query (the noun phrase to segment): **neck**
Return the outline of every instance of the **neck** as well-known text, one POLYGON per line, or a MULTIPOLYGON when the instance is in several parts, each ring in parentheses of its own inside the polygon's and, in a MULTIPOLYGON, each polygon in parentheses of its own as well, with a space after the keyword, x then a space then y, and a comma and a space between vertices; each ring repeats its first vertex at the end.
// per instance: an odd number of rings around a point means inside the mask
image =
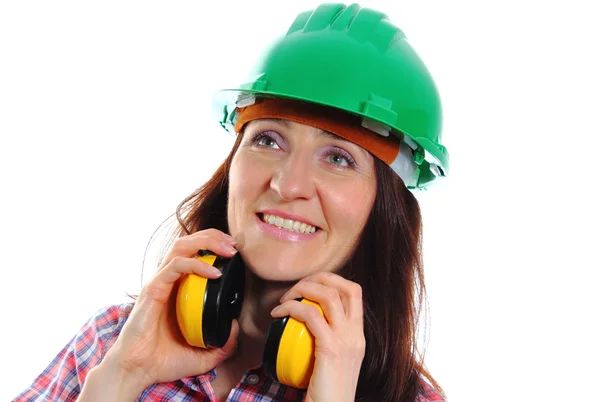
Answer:
POLYGON ((240 315, 238 321, 240 329, 238 337, 238 345, 236 353, 230 360, 231 364, 245 369, 257 367, 261 365, 266 338, 269 326, 273 319, 270 314, 270 311, 279 304, 279 301, 283 294, 292 287, 295 282, 274 282, 266 281, 256 276, 248 269, 246 271, 244 295, 244 299, 240 315))

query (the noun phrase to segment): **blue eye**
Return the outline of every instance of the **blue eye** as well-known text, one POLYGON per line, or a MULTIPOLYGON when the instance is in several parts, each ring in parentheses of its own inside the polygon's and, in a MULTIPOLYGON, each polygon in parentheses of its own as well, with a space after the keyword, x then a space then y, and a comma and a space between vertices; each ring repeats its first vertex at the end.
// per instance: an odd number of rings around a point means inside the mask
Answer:
POLYGON ((328 156, 328 160, 333 163, 340 166, 345 165, 349 165, 347 161, 342 155, 334 154, 335 155, 330 155, 328 156))
POLYGON ((342 168, 348 168, 356 166, 355 161, 350 154, 345 151, 341 149, 332 149, 327 152, 326 156, 326 160, 331 163, 342 168))
POLYGON ((252 143, 253 143, 261 147, 269 148, 273 148, 278 147, 278 145, 276 141, 273 137, 272 135, 267 132, 260 132, 253 138, 252 143))

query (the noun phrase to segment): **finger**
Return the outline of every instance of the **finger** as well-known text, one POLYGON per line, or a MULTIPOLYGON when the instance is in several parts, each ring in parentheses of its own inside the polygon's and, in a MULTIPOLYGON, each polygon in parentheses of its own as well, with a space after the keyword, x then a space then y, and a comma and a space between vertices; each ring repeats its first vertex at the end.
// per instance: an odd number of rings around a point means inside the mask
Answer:
POLYGON ((202 261, 195 258, 175 257, 169 264, 155 276, 152 282, 159 282, 167 284, 171 283, 171 284, 178 280, 183 274, 196 274, 206 278, 217 278, 221 276, 221 272, 216 268, 202 261))
POLYGON ((279 317, 290 316, 299 321, 305 323, 311 333, 317 341, 326 344, 330 344, 332 341, 332 330, 323 316, 315 306, 307 304, 294 300, 288 300, 274 309, 271 314, 274 318, 279 317))
POLYGON ((218 278, 221 274, 219 270, 201 261, 194 258, 176 257, 168 264, 147 284, 142 293, 147 294, 149 297, 162 303, 166 303, 173 290, 176 281, 186 274, 196 274, 206 278, 218 278))
POLYGON ((225 242, 232 243, 236 243, 235 239, 230 235, 218 229, 212 228, 201 230, 184 237, 192 237, 202 235, 208 235, 216 237, 221 237, 225 242))
POLYGON ((227 251, 233 250, 233 246, 237 243, 232 237, 216 229, 209 229, 197 232, 191 235, 182 237, 177 239, 174 244, 173 249, 187 256, 194 254, 200 249, 207 249, 217 252, 220 247, 225 246, 227 251), (212 250, 211 246, 216 249, 217 250, 212 250))
POLYGON ((324 311, 325 316, 332 327, 336 328, 343 325, 346 320, 346 313, 341 299, 337 289, 319 283, 307 281, 301 281, 294 285, 281 299, 281 303, 289 300, 293 300, 299 297, 302 297, 318 303, 324 311))
POLYGON ((363 299, 361 286, 354 282, 346 279, 336 274, 328 272, 320 272, 304 278, 298 283, 307 282, 313 282, 337 289, 338 293, 339 294, 347 316, 362 322, 363 318, 363 299))
POLYGON ((237 251, 234 246, 236 244, 229 235, 215 229, 209 229, 204 231, 198 232, 191 235, 179 238, 174 242, 173 246, 165 258, 162 270, 174 257, 189 257, 195 255, 200 249, 209 250, 222 257, 232 257, 237 251))

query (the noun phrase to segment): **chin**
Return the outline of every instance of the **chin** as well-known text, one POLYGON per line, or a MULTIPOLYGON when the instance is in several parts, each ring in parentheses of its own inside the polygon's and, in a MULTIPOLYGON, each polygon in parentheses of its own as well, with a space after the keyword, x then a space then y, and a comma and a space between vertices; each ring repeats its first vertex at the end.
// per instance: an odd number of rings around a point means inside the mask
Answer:
POLYGON ((255 250, 241 250, 241 254, 247 269, 259 278, 266 281, 281 282, 296 282, 316 271, 307 265, 307 261, 303 258, 297 258, 293 256, 280 254, 278 255, 268 254, 255 250))

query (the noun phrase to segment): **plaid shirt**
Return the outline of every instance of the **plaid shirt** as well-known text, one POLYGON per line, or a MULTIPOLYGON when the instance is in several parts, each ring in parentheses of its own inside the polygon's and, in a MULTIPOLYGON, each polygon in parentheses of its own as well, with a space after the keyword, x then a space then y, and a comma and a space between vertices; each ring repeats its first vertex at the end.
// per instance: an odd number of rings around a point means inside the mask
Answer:
MULTIPOLYGON (((102 309, 86 323, 71 341, 67 344, 29 388, 13 400, 17 402, 32 401, 75 401, 80 393, 87 375, 92 368, 98 365, 115 342, 133 307, 133 304, 123 304, 102 309)), ((245 371, 240 381, 228 396, 227 402, 235 402, 303 401, 305 391, 286 386, 269 378, 261 367, 245 371)), ((174 382, 155 384, 144 390, 136 401, 188 401, 219 402, 210 383, 216 376, 216 370, 214 369, 206 374, 183 378, 174 382)), ((424 381, 416 402, 444 401, 442 397, 424 381)))

